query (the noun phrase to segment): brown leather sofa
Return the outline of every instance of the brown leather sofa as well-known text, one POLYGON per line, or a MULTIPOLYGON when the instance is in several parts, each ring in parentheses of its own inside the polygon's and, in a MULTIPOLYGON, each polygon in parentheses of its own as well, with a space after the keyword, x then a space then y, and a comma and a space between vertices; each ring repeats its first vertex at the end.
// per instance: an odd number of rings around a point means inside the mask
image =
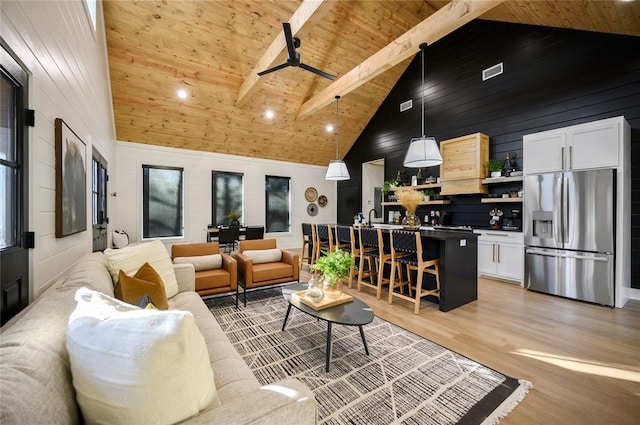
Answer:
POLYGON ((278 249, 276 243, 276 239, 264 239, 260 240, 240 240, 238 249, 231 254, 237 262, 238 274, 238 285, 236 288, 236 306, 237 308, 239 293, 239 287, 243 286, 243 292, 244 304, 246 307, 246 292, 247 288, 253 288, 295 281, 299 281, 299 256, 295 253, 284 249, 280 249, 282 258, 278 261, 272 261, 255 263, 253 258, 249 255, 258 251, 273 251, 278 249), (247 253, 247 251, 252 251, 252 253, 247 253))
POLYGON ((195 289, 198 294, 202 295, 210 295, 237 290, 237 261, 228 254, 220 253, 218 242, 204 243, 200 243, 173 244, 171 250, 171 257, 174 262, 177 257, 193 257, 216 254, 220 254, 222 258, 222 266, 216 269, 200 270, 195 270, 195 289))

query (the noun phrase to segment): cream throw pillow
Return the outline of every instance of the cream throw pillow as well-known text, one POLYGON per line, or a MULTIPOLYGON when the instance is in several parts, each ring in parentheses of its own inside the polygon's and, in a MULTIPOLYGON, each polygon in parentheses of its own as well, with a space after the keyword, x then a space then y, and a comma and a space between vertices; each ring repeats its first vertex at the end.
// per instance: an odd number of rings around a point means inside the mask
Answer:
POLYGON ((124 424, 172 424, 183 420, 214 404, 219 405, 212 371, 205 341, 191 313, 185 311, 141 309, 83 287, 76 292, 77 305, 69 320, 66 345, 69 356, 73 383, 85 423, 124 424))
POLYGON ((147 242, 135 245, 130 245, 121 249, 107 249, 104 252, 108 259, 109 269, 114 285, 118 280, 120 269, 127 275, 132 276, 147 262, 156 270, 161 277, 163 281, 167 298, 171 298, 177 294, 179 290, 171 259, 163 243, 159 239, 151 242, 147 242))
POLYGON ((268 263, 273 262, 280 262, 282 258, 282 251, 277 248, 272 249, 256 250, 247 250, 242 253, 251 258, 254 264, 268 263))
POLYGON ((222 258, 221 254, 213 254, 209 255, 196 256, 182 257, 178 257, 174 258, 174 264, 180 264, 189 263, 194 265, 195 271, 218 269, 222 266, 222 258))

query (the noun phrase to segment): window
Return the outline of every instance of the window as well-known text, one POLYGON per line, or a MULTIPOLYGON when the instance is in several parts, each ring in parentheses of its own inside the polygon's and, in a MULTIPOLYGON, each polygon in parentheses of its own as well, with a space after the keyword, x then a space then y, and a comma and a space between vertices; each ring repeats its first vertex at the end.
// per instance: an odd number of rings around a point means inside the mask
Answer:
POLYGON ((91 23, 92 28, 95 34, 97 23, 97 0, 85 0, 84 2, 85 4, 89 19, 91 23))
POLYGON ((266 176, 265 182, 266 202, 266 227, 265 231, 268 233, 277 232, 290 232, 290 177, 266 176))
POLYGON ((92 225, 98 225, 103 223, 107 217, 107 168, 106 161, 94 148, 92 158, 92 225))
POLYGON ((225 217, 230 211, 238 211, 243 212, 243 174, 239 173, 212 171, 212 203, 211 224, 215 225, 224 224, 228 224, 230 220, 225 217))
POLYGON ((178 168, 143 165, 143 238, 179 237, 183 235, 183 168, 178 168))

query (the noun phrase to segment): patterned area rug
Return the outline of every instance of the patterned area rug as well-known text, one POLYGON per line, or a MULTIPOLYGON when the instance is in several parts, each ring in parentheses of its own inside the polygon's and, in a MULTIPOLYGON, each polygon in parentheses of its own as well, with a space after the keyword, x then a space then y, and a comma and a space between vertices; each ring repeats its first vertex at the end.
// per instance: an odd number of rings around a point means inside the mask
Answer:
POLYGON ((289 377, 294 377, 304 382, 314 391, 318 404, 320 424, 421 424, 491 424, 506 416, 526 394, 532 384, 508 377, 432 342, 376 317, 373 322, 364 327, 370 355, 366 356, 357 327, 334 325, 332 331, 333 349, 330 372, 325 373, 326 322, 317 320, 293 308, 285 332, 280 329, 288 306, 279 288, 275 288, 248 293, 248 307, 236 310, 234 297, 213 298, 205 301, 231 341, 263 385, 289 377))

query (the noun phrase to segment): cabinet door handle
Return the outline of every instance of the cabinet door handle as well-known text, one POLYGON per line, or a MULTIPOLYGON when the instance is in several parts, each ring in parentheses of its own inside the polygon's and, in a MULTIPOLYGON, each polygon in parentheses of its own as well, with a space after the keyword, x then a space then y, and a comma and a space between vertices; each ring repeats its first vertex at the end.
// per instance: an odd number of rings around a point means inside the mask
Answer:
POLYGON ((569 146, 569 165, 568 167, 571 171, 572 167, 572 146, 569 146))
POLYGON ((500 244, 497 244, 497 262, 500 263, 500 244))
POLYGON ((565 167, 565 148, 563 147, 561 147, 561 168, 564 169, 565 167))
POLYGON ((492 245, 492 262, 496 262, 496 245, 494 242, 492 245))

